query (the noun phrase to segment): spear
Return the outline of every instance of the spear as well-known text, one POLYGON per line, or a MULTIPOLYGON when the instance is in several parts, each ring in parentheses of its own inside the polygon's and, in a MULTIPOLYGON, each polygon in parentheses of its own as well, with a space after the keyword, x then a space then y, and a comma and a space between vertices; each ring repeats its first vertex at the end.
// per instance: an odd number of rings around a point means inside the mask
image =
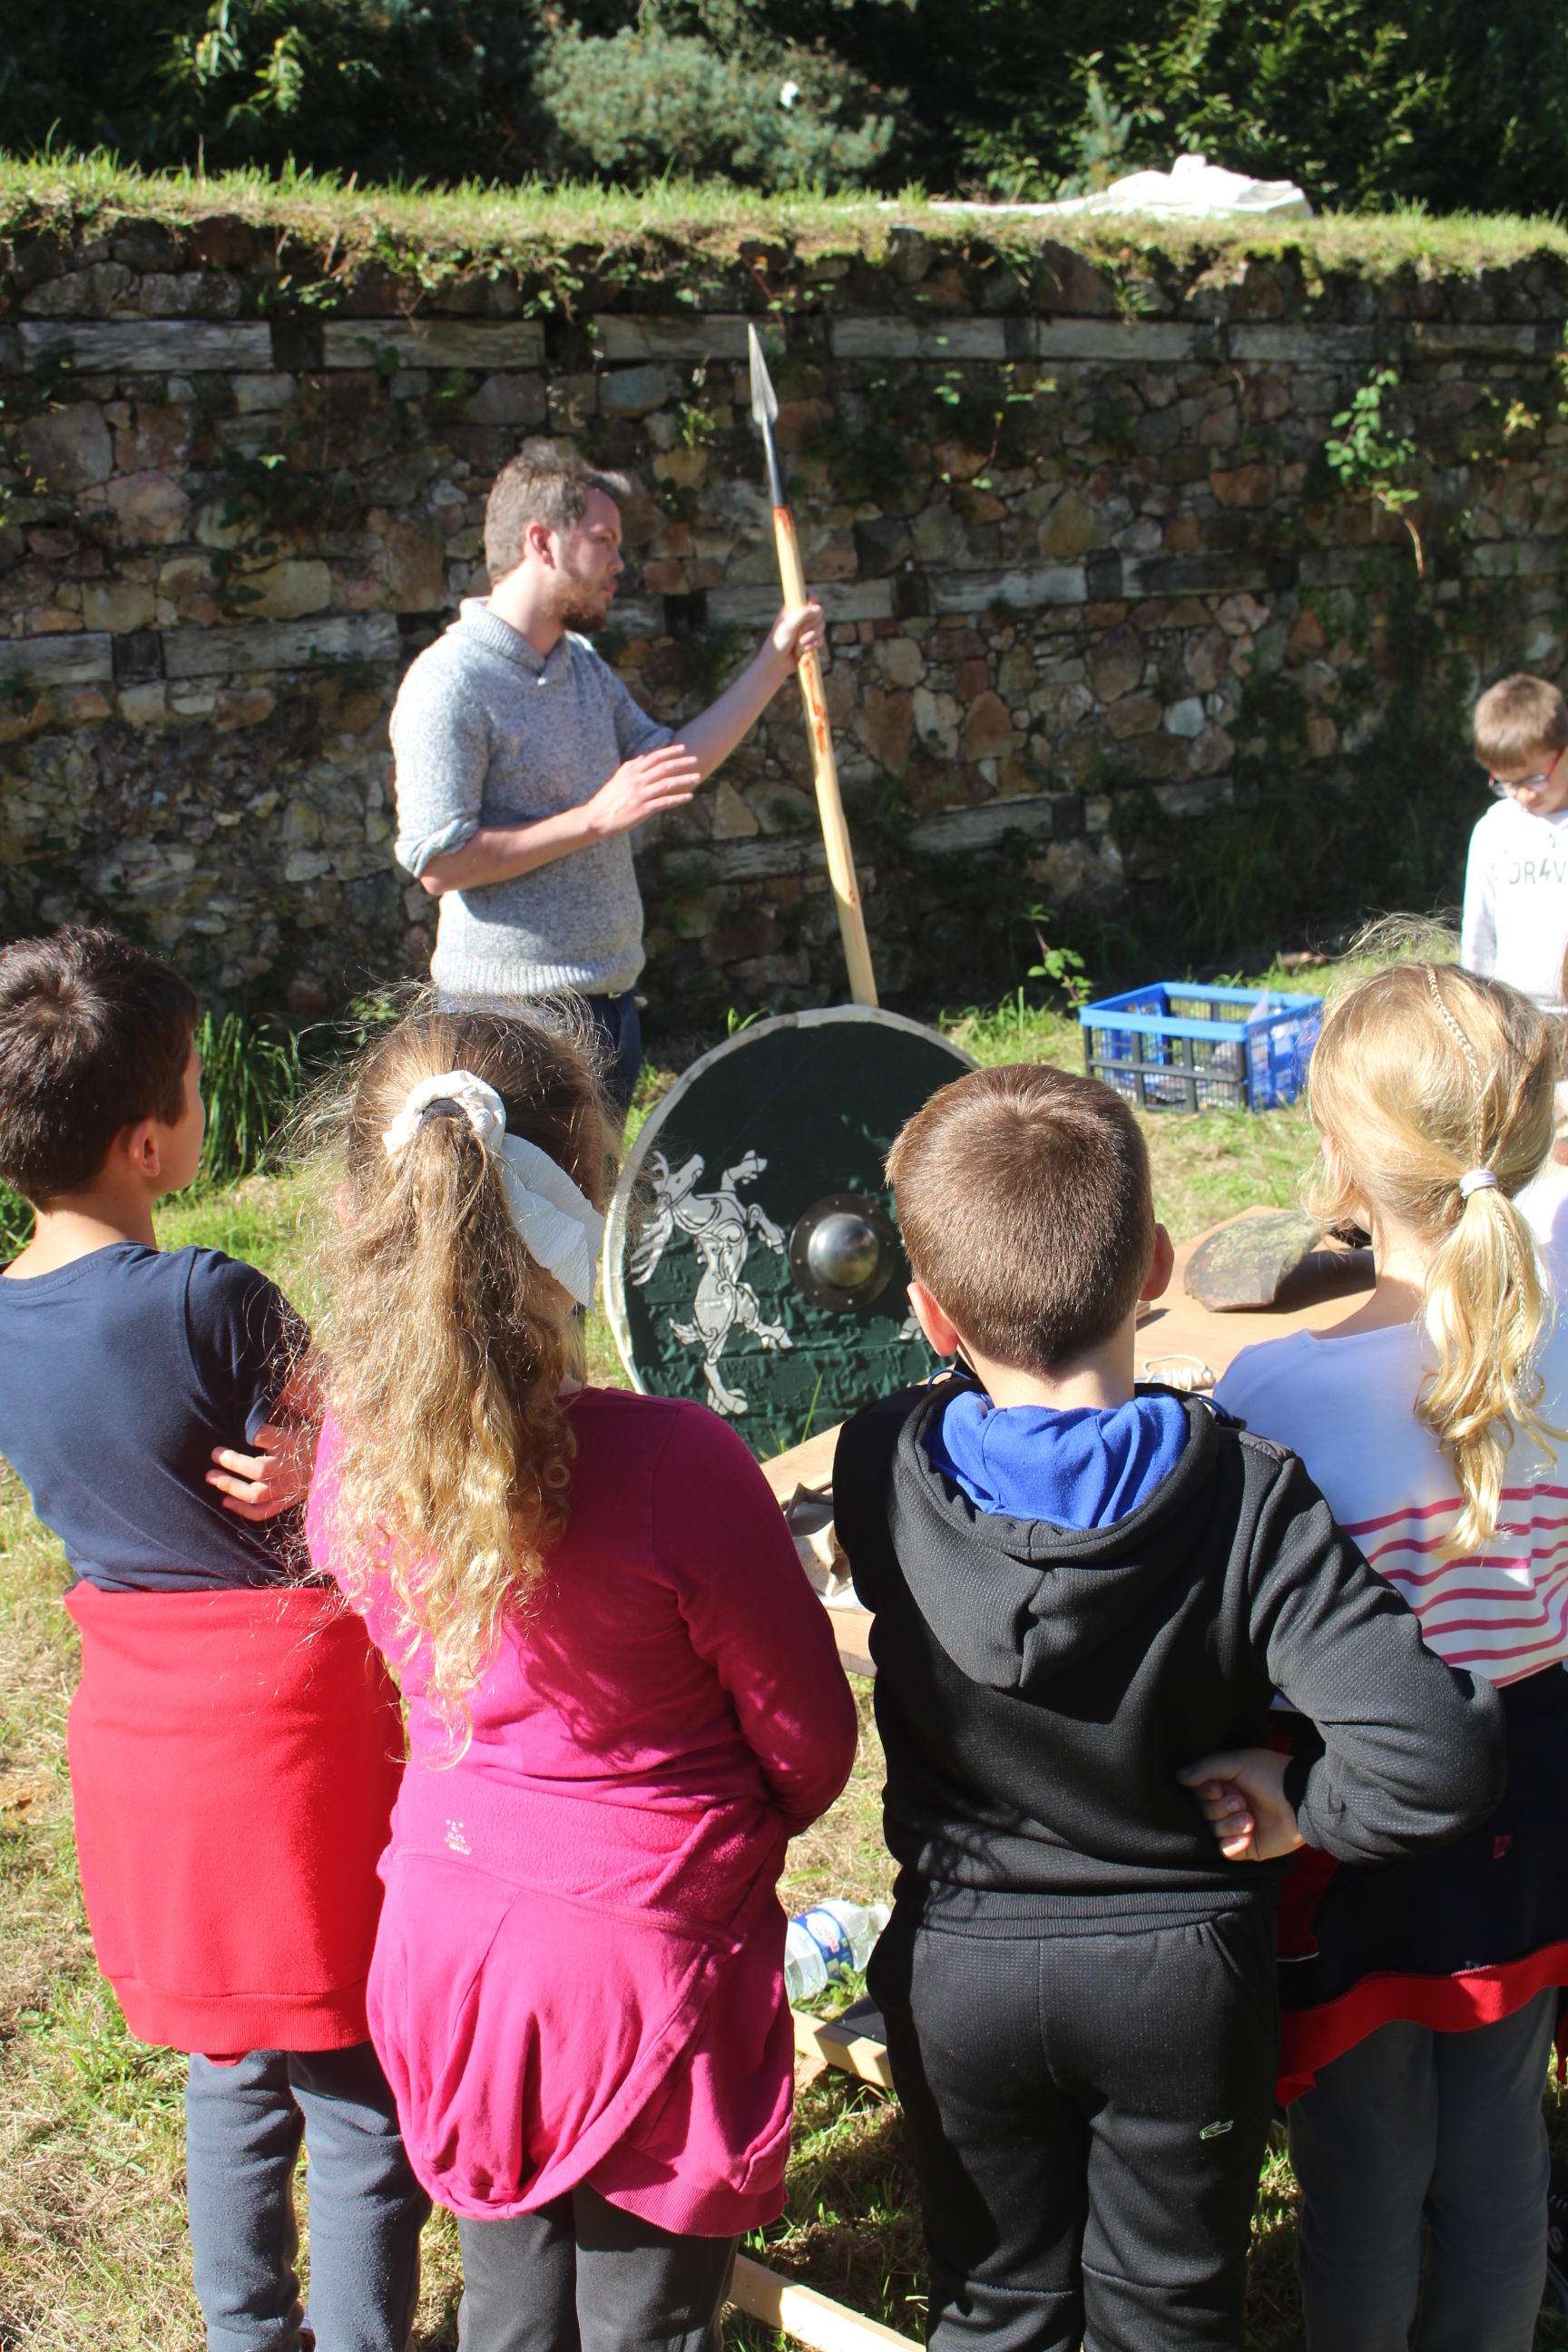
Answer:
MULTIPOLYGON (((842 804, 818 655, 812 650, 799 656, 798 670, 820 819, 853 1002, 876 1006, 878 998, 847 827, 842 804)), ((778 562, 784 603, 797 608, 808 600, 794 521, 784 495, 773 428, 779 408, 754 326, 748 324, 752 414, 763 438, 772 502, 778 562)))

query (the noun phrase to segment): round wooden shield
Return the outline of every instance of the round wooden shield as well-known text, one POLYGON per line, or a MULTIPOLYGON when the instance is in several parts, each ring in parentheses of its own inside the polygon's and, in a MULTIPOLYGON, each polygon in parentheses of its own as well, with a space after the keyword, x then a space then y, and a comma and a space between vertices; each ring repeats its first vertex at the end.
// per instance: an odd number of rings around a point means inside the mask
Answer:
POLYGON ((606 1222, 605 1308, 624 1365, 639 1391, 696 1399, 732 1420, 752 1452, 764 1458, 930 1371, 934 1361, 910 1313, 905 1261, 882 1169, 892 1139, 937 1088, 974 1066, 970 1056, 931 1028, 872 1007, 841 1006, 773 1018, 748 1028, 694 1064, 652 1112, 629 1152, 606 1222))

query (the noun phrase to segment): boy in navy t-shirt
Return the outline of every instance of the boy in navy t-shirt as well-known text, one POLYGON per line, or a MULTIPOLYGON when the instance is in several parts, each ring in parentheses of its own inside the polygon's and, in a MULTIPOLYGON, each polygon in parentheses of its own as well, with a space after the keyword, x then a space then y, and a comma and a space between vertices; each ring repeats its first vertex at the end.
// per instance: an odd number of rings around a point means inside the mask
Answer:
POLYGON ((103 929, 71 929, 0 950, 0 1175, 36 1207, 35 1237, 0 1273, 0 1449, 27 1484, 39 1517, 61 1539, 76 1579, 66 1602, 82 1634, 82 1679, 71 1710, 69 1745, 79 1856, 97 1955, 138 2035, 192 2053, 186 2105, 189 2223, 209 2344, 289 2352, 314 2340, 371 2352, 405 2352, 417 2303, 419 2232, 428 2207, 404 2155, 392 2095, 368 2041, 363 1993, 381 1895, 375 1874, 403 1757, 395 1696, 358 1622, 309 1577, 296 1523, 310 1469, 310 1432, 287 1425, 289 1376, 309 1336, 279 1290, 256 1269, 211 1250, 159 1251, 153 1206, 195 1177, 204 1131, 194 993, 174 968, 103 929), (291 2177, 308 2132, 313 2228, 310 2321, 299 2300, 291 2177))

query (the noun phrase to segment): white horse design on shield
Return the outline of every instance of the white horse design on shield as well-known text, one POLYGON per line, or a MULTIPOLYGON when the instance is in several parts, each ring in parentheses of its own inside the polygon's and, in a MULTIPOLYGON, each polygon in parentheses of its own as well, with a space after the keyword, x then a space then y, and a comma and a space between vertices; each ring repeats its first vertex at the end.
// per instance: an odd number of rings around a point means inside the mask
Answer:
POLYGON ((719 1362, 733 1330, 752 1331, 764 1349, 789 1349, 793 1343, 784 1326, 767 1321, 755 1291, 742 1277, 753 1232, 775 1255, 784 1252, 786 1235, 756 1202, 742 1202, 736 1185, 752 1181, 764 1171, 767 1161, 752 1150, 723 1173, 717 1190, 703 1195, 695 1189, 706 1168, 702 1154, 694 1154, 672 1173, 664 1152, 656 1150, 649 1157, 646 1171, 652 1180, 654 1206, 627 1264, 633 1286, 646 1286, 676 1231, 690 1235, 701 1269, 689 1323, 668 1318, 669 1329, 684 1345, 702 1348, 704 1374, 714 1408, 724 1416, 742 1415, 749 1409, 745 1396, 724 1383, 719 1362))

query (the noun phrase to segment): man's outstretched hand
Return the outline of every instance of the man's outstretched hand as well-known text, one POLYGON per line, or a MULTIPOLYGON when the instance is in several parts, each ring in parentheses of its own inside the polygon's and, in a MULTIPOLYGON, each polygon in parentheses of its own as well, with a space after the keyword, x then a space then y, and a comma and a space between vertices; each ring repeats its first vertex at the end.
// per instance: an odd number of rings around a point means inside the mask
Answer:
POLYGON ((1292 1853, 1305 1843, 1283 1789, 1289 1755, 1268 1748, 1252 1748, 1213 1754, 1177 1772, 1177 1780, 1193 1792, 1226 1859, 1236 1863, 1266 1861, 1292 1853))
POLYGON ((205 1481, 224 1494, 223 1508, 254 1523, 268 1521, 302 1501, 310 1490, 317 1436, 313 1428, 289 1428, 265 1424, 258 1430, 254 1442, 258 1451, 251 1455, 224 1447, 212 1449, 212 1461, 219 1466, 205 1473, 205 1481))
POLYGON ((702 772, 697 760, 679 740, 624 762, 585 805, 584 812, 593 834, 601 839, 628 832, 658 814, 689 804, 701 781, 702 772))

